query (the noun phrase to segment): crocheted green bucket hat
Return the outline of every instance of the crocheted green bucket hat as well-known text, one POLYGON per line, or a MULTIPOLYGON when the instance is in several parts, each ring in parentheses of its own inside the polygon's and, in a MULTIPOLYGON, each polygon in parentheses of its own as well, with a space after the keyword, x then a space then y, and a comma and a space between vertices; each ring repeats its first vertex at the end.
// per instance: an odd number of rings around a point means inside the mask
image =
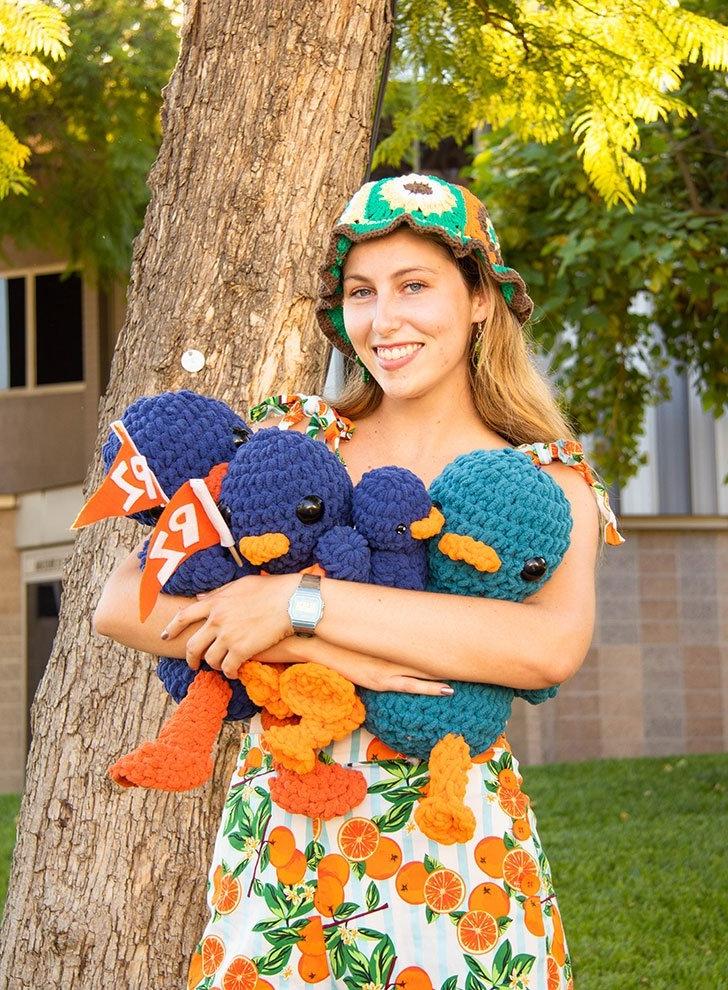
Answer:
POLYGON ((433 176, 410 174, 366 183, 354 195, 333 227, 324 263, 319 270, 320 280, 316 314, 320 327, 335 346, 349 356, 356 356, 345 330, 342 306, 342 276, 344 261, 352 244, 387 234, 403 224, 415 231, 437 236, 449 246, 456 257, 472 254, 497 284, 508 305, 522 325, 530 316, 534 307, 519 273, 504 264, 496 234, 485 207, 469 190, 433 176))

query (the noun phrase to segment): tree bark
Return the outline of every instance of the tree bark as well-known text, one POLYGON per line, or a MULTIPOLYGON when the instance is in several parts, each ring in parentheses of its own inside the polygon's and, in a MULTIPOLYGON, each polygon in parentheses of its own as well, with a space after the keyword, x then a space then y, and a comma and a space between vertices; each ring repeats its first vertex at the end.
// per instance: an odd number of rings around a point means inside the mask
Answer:
MULTIPOLYGON (((125 326, 115 354, 109 391, 101 402, 98 449, 110 423, 135 396, 184 387, 219 396, 239 408, 275 389, 312 389, 322 378, 326 348, 312 321, 316 274, 329 226, 364 175, 378 70, 391 25, 385 0, 339 0, 335 5, 303 0, 191 0, 183 26, 180 57, 165 94, 163 143, 149 180, 152 194, 143 229, 135 244, 125 326), (191 375, 179 364, 183 351, 198 348, 207 357, 203 371, 191 375)), ((98 525, 80 534, 65 577, 61 621, 53 653, 33 707, 33 736, 0 947, 0 986, 20 990, 42 986, 99 990, 106 987, 165 990, 184 986, 187 961, 204 924, 205 874, 240 733, 228 727, 219 748, 215 780, 205 789, 184 795, 117 789, 106 776, 107 765, 144 739, 155 736, 169 708, 148 656, 120 648, 92 634, 91 616, 100 588, 114 564, 141 535, 131 520, 98 525)), ((87 493, 100 480, 98 455, 86 481, 87 493)))

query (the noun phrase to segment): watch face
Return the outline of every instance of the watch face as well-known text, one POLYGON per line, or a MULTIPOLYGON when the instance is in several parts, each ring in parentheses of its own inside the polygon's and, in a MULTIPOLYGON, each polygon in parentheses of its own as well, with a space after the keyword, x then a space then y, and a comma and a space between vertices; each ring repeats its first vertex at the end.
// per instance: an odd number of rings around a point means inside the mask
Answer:
POLYGON ((296 612, 300 617, 307 618, 311 618, 318 614, 319 606, 318 601, 311 599, 303 601, 296 604, 296 612))

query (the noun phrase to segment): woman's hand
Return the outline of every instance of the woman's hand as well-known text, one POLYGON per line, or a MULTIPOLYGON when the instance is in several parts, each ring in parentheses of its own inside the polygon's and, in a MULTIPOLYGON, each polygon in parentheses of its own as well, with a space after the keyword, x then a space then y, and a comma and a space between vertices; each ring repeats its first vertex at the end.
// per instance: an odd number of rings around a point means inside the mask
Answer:
POLYGON ((357 686, 377 691, 388 691, 437 696, 453 693, 453 689, 445 682, 423 678, 421 673, 405 665, 333 646, 318 637, 308 638, 290 635, 264 651, 250 658, 257 661, 272 663, 316 662, 335 670, 357 686))
POLYGON ((239 669, 245 661, 274 645, 290 633, 291 628, 287 610, 288 602, 301 578, 299 574, 264 576, 253 575, 244 577, 198 597, 197 601, 178 611, 162 632, 162 639, 173 639, 191 624, 202 621, 203 625, 187 640, 186 661, 193 670, 198 670, 203 659, 214 669, 221 670, 228 678, 235 678, 239 669))

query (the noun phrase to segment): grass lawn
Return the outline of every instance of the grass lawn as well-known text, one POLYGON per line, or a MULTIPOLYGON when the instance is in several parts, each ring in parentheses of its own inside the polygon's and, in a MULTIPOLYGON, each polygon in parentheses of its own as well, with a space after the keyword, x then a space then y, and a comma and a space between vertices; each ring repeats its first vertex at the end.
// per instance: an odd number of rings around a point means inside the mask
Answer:
POLYGON ((0 794, 0 905, 4 905, 11 860, 15 840, 16 828, 16 818, 20 805, 20 797, 12 794, 0 794))
POLYGON ((574 966, 576 990, 699 990, 728 990, 728 754, 669 758, 600 761, 522 768, 525 791, 531 795, 542 841, 550 862, 574 966))
MULTIPOLYGON (((728 754, 669 758, 600 761, 521 768, 538 819, 541 838, 550 861, 574 964, 576 990, 728 990, 726 943, 728 905, 728 754)), ((0 796, 0 895, 4 900, 19 801, 15 795, 0 796)))

